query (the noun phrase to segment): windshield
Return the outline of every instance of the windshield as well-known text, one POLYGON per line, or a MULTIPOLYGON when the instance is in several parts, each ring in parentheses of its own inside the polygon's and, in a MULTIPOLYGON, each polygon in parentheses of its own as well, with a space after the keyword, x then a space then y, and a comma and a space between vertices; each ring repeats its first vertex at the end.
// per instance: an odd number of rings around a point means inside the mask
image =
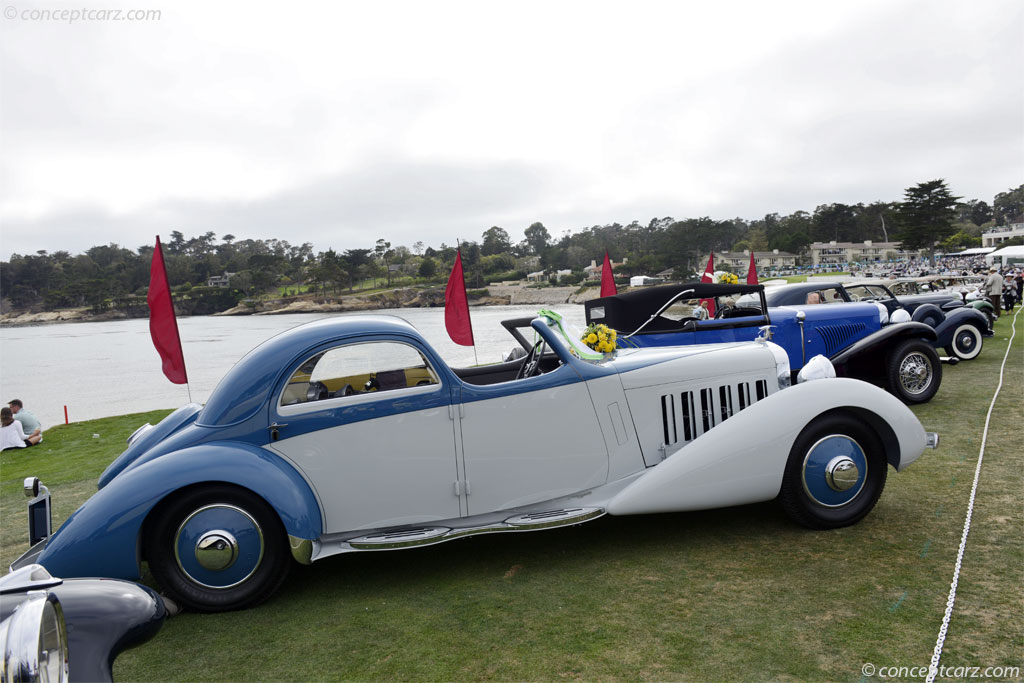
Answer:
POLYGON ((553 311, 547 310, 542 310, 537 313, 555 333, 556 338, 564 342, 569 352, 578 358, 589 360, 603 360, 605 355, 595 351, 584 344, 582 340, 584 331, 565 321, 561 315, 553 311))

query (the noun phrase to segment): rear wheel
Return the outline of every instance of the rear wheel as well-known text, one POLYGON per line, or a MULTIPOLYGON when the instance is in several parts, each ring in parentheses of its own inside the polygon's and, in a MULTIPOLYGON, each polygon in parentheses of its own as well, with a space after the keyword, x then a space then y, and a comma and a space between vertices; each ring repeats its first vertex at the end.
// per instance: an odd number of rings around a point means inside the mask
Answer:
POLYGON ((779 499, 783 508, 793 520, 806 527, 817 529, 838 528, 856 523, 871 511, 883 490, 887 474, 887 463, 880 440, 873 431, 851 415, 833 414, 820 419, 805 428, 794 444, 788 460, 779 499))
POLYGON ((947 354, 958 358, 961 360, 971 360, 977 357, 980 353, 982 349, 983 343, 982 333, 973 325, 965 323, 959 326, 955 331, 953 335, 951 344, 945 348, 947 354))
POLYGON ((290 557, 284 528, 273 509, 264 500, 246 490, 223 484, 187 490, 155 511, 146 546, 150 569, 162 588, 176 601, 197 611, 216 612, 252 607, 271 596, 282 583, 290 567, 290 557))
POLYGON ((887 362, 887 377, 889 391, 906 403, 913 404, 928 402, 935 395, 941 382, 941 367, 937 353, 931 345, 919 339, 909 339, 898 345, 889 355, 887 362))

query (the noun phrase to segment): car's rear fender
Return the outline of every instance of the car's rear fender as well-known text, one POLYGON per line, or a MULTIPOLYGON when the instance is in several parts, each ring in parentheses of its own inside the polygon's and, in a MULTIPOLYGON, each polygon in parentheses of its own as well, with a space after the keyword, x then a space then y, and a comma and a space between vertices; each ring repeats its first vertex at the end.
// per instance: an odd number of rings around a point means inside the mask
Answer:
POLYGON ((837 378, 808 382, 775 393, 740 412, 672 454, 614 497, 607 507, 608 513, 620 515, 707 509, 766 501, 778 496, 788 457, 795 441, 803 430, 827 413, 850 413, 871 426, 879 436, 888 462, 901 471, 919 457, 926 447, 926 435, 920 423, 910 410, 891 394, 859 380, 837 378), (808 416, 802 420, 793 416, 808 416))
POLYGON ((36 561, 44 566, 55 576, 68 577, 97 576, 138 580, 142 546, 141 530, 148 515, 163 500, 184 488, 207 483, 228 483, 247 489, 262 497, 275 509, 288 535, 300 540, 315 541, 322 533, 322 515, 313 492, 299 473, 282 459, 262 448, 237 442, 214 442, 176 451, 122 473, 80 507, 49 540, 36 561))

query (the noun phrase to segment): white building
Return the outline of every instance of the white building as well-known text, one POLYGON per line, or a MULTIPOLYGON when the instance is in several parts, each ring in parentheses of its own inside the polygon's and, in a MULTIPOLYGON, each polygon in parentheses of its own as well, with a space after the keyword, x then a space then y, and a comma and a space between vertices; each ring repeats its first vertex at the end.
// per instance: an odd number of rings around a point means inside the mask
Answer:
MULTIPOLYGON (((549 280, 548 272, 542 270, 527 274, 527 280, 533 282, 543 282, 549 280)), ((571 274, 571 268, 555 271, 554 276, 556 280, 560 280, 565 277, 571 274)))
MULTIPOLYGON (((586 280, 595 280, 600 279, 603 267, 603 258, 601 264, 598 264, 596 260, 591 260, 590 265, 583 268, 586 280)), ((611 266, 614 272, 614 268, 624 265, 628 262, 628 258, 623 258, 622 262, 617 263, 613 260, 611 260, 611 266)))
MULTIPOLYGON (((794 268, 798 258, 796 254, 775 249, 767 252, 754 251, 754 261, 758 272, 794 268)), ((733 252, 727 251, 715 252, 715 266, 717 270, 723 265, 728 265, 733 272, 745 272, 749 266, 751 252, 747 249, 740 252, 733 252)), ((706 265, 709 256, 705 254, 699 262, 706 265)))
POLYGON ((1012 238, 1024 236, 1024 223, 1014 223, 1009 225, 997 227, 982 234, 982 247, 996 247, 1001 243, 1012 238))
POLYGON ((874 242, 866 239, 863 243, 841 242, 833 241, 812 243, 809 247, 812 265, 840 265, 850 263, 869 263, 920 257, 924 250, 903 250, 899 242, 874 242))

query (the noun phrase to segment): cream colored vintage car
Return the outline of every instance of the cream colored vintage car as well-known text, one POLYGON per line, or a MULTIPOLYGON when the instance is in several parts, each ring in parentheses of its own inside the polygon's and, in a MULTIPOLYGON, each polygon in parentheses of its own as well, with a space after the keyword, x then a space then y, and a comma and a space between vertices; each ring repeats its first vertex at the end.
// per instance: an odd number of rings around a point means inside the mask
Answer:
POLYGON ((791 385, 790 365, 784 350, 767 340, 593 353, 566 331, 558 314, 547 313, 505 324, 524 348, 524 356, 491 366, 452 369, 408 322, 389 316, 338 316, 301 326, 265 342, 232 367, 205 405, 186 405, 158 424, 140 429, 99 480, 100 490, 52 535, 33 546, 14 566, 35 562, 61 577, 92 576, 138 579, 143 560, 168 596, 193 609, 211 611, 245 608, 268 598, 283 581, 293 561, 308 563, 341 554, 415 548, 479 534, 525 532, 589 522, 603 516, 708 509, 777 499, 796 522, 817 529, 856 523, 875 506, 890 467, 902 471, 937 441, 896 397, 865 382, 840 377, 791 385))

